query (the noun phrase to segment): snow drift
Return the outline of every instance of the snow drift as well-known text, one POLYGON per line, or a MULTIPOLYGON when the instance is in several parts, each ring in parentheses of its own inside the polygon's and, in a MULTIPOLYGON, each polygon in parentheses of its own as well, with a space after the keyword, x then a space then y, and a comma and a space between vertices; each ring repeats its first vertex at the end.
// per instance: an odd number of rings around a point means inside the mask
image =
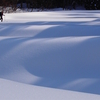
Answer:
MULTIPOLYGON (((3 84, 0 90, 1 96, 5 93, 5 87, 7 91, 12 88, 11 93, 15 94, 22 89, 23 92, 21 97, 24 98, 26 93, 25 91, 28 89, 28 93, 27 94, 32 96, 31 92, 36 92, 33 89, 35 88, 39 94, 43 87, 38 91, 40 87, 36 87, 33 85, 59 89, 65 89, 63 90, 59 90, 51 89, 47 94, 48 96, 52 97, 52 100, 64 98, 66 100, 68 95, 66 95, 68 91, 64 91, 67 90, 77 91, 89 93, 100 94, 100 45, 100 11, 67 11, 69 12, 63 11, 56 11, 54 12, 42 12, 24 13, 6 14, 5 18, 3 23, 0 23, 0 79, 0 84, 3 84), (52 96, 57 95, 58 97, 54 99, 52 96), (11 82, 13 81, 19 82, 20 83, 11 82), (18 83, 18 87, 14 85, 18 83), (54 94, 50 92, 50 91, 54 92, 54 94), (59 96, 61 92, 61 98, 59 96), (7 90, 6 86, 9 87, 7 90), (3 79, 8 79, 4 81, 3 79), (7 81, 7 80, 11 80, 12 81, 7 81), (22 87, 20 89, 17 88, 22 87)), ((90 100, 88 99, 94 100, 88 93, 85 100, 90 100)), ((100 96, 93 96, 96 100, 100 100, 100 96)), ((51 99, 45 96, 42 91, 43 99, 44 100, 44 96, 46 97, 45 100, 51 99)), ((79 100, 84 100, 80 92, 79 100)), ((75 97, 79 93, 69 92, 75 95, 75 97)), ((41 95, 40 98, 35 98, 35 100, 41 100, 41 95)), ((76 100, 74 99, 69 96, 70 100, 76 100)), ((46 88, 43 88, 44 92, 46 88)), ((4 100, 8 98, 6 98, 6 96, 4 100)))

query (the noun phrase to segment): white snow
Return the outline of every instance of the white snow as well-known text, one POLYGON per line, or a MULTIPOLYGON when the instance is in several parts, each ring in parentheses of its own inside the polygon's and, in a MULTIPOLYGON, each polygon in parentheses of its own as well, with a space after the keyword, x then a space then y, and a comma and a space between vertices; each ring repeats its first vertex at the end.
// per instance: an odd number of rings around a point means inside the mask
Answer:
POLYGON ((56 89, 47 88, 28 85, 19 83, 6 80, 0 79, 0 99, 3 100, 63 100, 61 99, 66 100, 66 99, 69 100, 99 100, 100 98, 100 96, 98 95, 89 94, 81 93, 77 92, 67 91, 56 89))
POLYGON ((0 100, 58 100, 100 100, 100 42, 100 11, 85 11, 78 10, 74 11, 65 11, 33 12, 5 14, 4 18, 4 22, 0 23, 0 100))

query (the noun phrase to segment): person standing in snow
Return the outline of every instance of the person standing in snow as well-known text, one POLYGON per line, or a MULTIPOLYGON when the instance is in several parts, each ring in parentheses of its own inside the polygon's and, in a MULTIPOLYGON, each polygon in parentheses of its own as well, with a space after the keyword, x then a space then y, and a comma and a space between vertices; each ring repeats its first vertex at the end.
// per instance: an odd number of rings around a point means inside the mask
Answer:
POLYGON ((3 10, 1 13, 0 11, 0 17, 1 23, 3 20, 3 16, 2 18, 3 14, 3 10))

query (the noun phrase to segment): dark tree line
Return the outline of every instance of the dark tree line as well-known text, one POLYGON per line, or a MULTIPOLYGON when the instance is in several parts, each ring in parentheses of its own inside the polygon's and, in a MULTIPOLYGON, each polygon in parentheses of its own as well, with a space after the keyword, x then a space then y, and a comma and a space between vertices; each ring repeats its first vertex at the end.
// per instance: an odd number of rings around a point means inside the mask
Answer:
POLYGON ((15 10, 18 8, 26 8, 24 7, 29 8, 35 9, 33 8, 39 8, 43 10, 46 8, 48 9, 53 8, 62 8, 66 10, 67 9, 76 9, 77 6, 83 6, 86 8, 84 9, 91 10, 100 10, 100 0, 0 0, 0 6, 4 7, 3 8, 7 7, 11 7, 14 11, 15 10))
POLYGON ((100 0, 84 0, 84 5, 87 10, 100 10, 100 0))
POLYGON ((9 7, 14 11, 16 11, 17 7, 18 0, 0 0, 0 10, 2 10, 8 7, 9 7))

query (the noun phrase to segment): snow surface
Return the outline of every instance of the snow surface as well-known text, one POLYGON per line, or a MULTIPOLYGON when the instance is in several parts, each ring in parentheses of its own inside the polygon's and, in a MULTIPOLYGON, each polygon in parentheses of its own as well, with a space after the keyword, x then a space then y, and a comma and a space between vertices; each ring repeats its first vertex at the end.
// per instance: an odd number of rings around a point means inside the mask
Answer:
POLYGON ((98 95, 88 94, 76 92, 69 91, 65 90, 67 91, 56 89, 47 88, 28 85, 19 83, 6 80, 0 79, 0 99, 3 100, 67 100, 65 99, 70 100, 100 100, 100 96, 98 95))
POLYGON ((100 11, 83 11, 55 11, 43 12, 19 13, 5 14, 3 23, 0 23, 0 99, 3 100, 60 100, 100 100, 100 43, 100 11), (79 93, 83 91, 85 93, 79 93), (93 94, 87 94, 91 92, 93 94))

